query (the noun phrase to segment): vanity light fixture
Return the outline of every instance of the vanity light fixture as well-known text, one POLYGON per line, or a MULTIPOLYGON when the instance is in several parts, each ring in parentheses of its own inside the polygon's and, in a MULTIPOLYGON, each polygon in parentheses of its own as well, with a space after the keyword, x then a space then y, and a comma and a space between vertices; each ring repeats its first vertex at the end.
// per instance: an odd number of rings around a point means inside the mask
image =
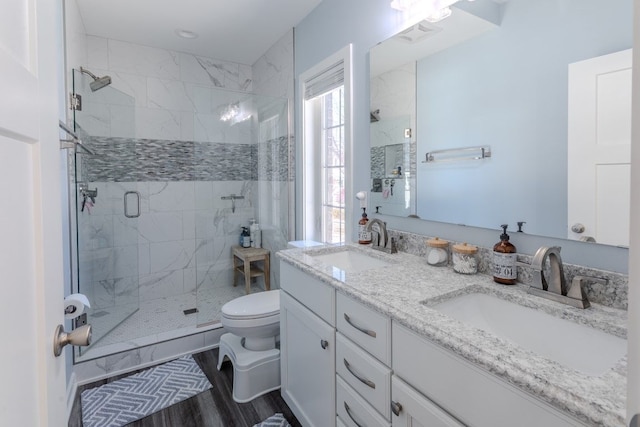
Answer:
POLYGON ((177 29, 176 28, 175 33, 178 37, 186 39, 194 39, 198 37, 199 35, 195 32, 183 29, 177 29))
MULTIPOLYGON (((400 11, 410 13, 417 16, 420 15, 425 16, 425 20, 433 23, 438 22, 450 16, 452 12, 449 6, 450 6, 461 0, 391 0, 391 8, 400 11)), ((475 0, 467 0, 471 2, 475 0)))
POLYGON ((445 7, 425 17, 425 20, 432 23, 435 23, 443 20, 450 16, 452 13, 452 11, 450 7, 445 7))

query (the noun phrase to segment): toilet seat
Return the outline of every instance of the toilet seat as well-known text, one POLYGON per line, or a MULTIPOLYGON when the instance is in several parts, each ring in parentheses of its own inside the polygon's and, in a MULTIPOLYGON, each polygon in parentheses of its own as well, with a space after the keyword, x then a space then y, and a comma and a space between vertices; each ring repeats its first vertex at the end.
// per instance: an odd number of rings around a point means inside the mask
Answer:
POLYGON ((229 327, 245 328, 249 328, 262 326, 266 325, 277 324, 279 325, 279 321, 280 315, 278 311, 276 313, 268 316, 264 316, 251 318, 241 317, 236 318, 230 317, 232 318, 223 315, 221 320, 224 326, 229 327))
POLYGON ((280 309, 280 297, 279 290, 270 290, 240 297, 224 304, 221 311, 224 318, 231 320, 246 320, 267 318, 279 315, 280 309))

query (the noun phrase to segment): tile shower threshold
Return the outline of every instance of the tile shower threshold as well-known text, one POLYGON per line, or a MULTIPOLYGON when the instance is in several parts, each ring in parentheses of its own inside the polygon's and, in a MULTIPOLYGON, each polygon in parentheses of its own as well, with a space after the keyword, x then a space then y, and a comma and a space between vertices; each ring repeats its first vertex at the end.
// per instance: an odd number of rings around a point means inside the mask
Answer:
POLYGON ((125 342, 109 344, 104 346, 88 349, 82 356, 74 355, 74 364, 81 363, 131 350, 156 344, 201 333, 208 331, 217 329, 223 327, 219 321, 215 321, 202 325, 186 327, 160 333, 132 339, 125 342))
MULTIPOLYGON (((203 289, 197 294, 193 293, 187 293, 145 301, 141 301, 139 308, 114 328, 105 334, 90 347, 82 350, 80 355, 74 350, 74 363, 79 363, 127 351, 213 330, 222 327, 219 321, 222 304, 245 294, 244 286, 222 286, 203 289), (199 309, 197 313, 186 315, 183 310, 195 307, 199 309), (206 314, 206 319, 201 318, 201 314, 206 314), (138 336, 142 330, 146 335, 138 336)), ((251 287, 253 292, 264 290, 255 284, 251 287)), ((99 326, 100 318, 89 320, 99 326)))

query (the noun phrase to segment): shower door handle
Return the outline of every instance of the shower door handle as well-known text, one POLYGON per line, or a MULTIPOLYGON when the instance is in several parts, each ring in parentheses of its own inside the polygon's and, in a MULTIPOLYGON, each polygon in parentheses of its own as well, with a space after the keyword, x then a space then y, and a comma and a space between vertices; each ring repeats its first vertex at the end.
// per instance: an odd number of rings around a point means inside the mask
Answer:
POLYGON ((124 213, 125 217, 130 218, 136 218, 140 216, 140 193, 136 191, 128 191, 124 193, 124 213), (137 203, 137 209, 135 214, 131 214, 129 213, 128 202, 128 196, 131 195, 135 195, 137 203))

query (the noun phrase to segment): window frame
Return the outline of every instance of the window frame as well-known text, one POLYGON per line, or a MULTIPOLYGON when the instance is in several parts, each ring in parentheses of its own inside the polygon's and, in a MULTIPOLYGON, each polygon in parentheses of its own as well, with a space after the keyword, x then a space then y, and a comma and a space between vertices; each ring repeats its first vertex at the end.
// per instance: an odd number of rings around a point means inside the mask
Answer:
POLYGON ((344 243, 353 241, 353 227, 350 220, 353 216, 353 204, 349 202, 353 197, 353 163, 352 156, 353 148, 352 125, 353 121, 352 100, 352 45, 350 44, 339 51, 331 55, 324 60, 300 74, 297 98, 301 109, 301 125, 300 162, 296 179, 301 190, 298 206, 296 213, 301 220, 297 222, 296 236, 304 240, 324 241, 322 226, 321 196, 323 183, 317 178, 321 168, 321 158, 318 146, 321 136, 313 123, 321 123, 320 109, 308 104, 314 102, 318 97, 305 101, 305 94, 307 83, 313 78, 338 63, 342 61, 344 72, 343 86, 344 130, 344 243))

